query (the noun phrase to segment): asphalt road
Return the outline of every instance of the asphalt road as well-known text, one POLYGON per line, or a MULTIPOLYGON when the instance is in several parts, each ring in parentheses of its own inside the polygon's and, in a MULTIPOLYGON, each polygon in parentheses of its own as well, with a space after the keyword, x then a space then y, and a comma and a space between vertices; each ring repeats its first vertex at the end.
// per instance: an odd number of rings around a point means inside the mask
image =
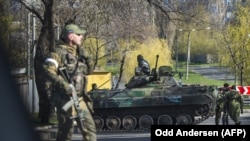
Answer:
POLYGON ((218 66, 190 66, 190 70, 194 72, 198 73, 204 76, 205 77, 212 79, 219 80, 223 80, 227 82, 231 81, 233 82, 235 78, 233 74, 232 74, 228 68, 226 68, 218 66))

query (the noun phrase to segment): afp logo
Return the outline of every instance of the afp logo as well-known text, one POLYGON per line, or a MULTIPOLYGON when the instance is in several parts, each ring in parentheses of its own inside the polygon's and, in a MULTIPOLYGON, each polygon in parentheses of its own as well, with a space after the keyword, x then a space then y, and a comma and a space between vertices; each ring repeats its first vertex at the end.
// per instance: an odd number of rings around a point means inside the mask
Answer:
POLYGON ((233 129, 222 129, 221 136, 222 138, 229 137, 240 137, 245 138, 246 137, 246 133, 245 129, 237 129, 231 128, 233 129))

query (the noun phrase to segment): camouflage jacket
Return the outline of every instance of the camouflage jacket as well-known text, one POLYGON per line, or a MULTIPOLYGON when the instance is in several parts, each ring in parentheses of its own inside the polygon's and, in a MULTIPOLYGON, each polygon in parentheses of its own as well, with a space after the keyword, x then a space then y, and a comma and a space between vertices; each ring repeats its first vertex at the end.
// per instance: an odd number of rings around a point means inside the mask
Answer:
POLYGON ((241 106, 242 108, 243 104, 243 99, 239 92, 235 90, 231 90, 227 95, 227 99, 229 103, 233 103, 238 102, 241 106))
POLYGON ((48 56, 45 61, 43 65, 44 73, 46 78, 51 85, 54 93, 58 93, 65 96, 70 93, 71 93, 71 90, 69 85, 67 81, 61 76, 59 72, 59 68, 66 67, 67 70, 71 79, 76 90, 77 94, 81 95, 84 94, 84 91, 86 87, 86 79, 85 75, 89 74, 93 70, 91 66, 91 59, 85 59, 87 58, 85 55, 79 54, 79 52, 75 46, 70 46, 62 42, 60 42, 48 56), (86 61, 80 60, 84 58, 84 59, 86 61))
POLYGON ((217 98, 216 104, 220 106, 222 109, 224 107, 224 103, 228 102, 227 101, 227 97, 225 96, 229 93, 229 89, 227 88, 223 88, 219 94, 217 98))

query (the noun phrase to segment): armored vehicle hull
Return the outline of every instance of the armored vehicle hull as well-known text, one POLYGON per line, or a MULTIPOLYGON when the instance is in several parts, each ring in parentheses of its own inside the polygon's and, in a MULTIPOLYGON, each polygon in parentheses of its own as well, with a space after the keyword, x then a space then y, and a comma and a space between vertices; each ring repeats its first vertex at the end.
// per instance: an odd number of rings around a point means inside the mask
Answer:
POLYGON ((152 124, 171 125, 191 125, 196 124, 214 115, 215 103, 215 97, 217 94, 216 88, 209 86, 190 85, 188 86, 169 86, 163 83, 159 82, 152 82, 142 87, 136 88, 128 88, 120 90, 104 90, 98 89, 90 92, 91 97, 93 101, 94 109, 94 118, 98 130, 134 130, 138 129, 142 130, 149 129, 152 124))

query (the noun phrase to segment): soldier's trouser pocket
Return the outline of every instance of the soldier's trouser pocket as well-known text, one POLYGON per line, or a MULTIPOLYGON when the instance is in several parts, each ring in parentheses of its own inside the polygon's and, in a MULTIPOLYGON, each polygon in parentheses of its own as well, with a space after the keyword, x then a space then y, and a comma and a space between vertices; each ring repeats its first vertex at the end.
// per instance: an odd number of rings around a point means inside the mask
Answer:
POLYGON ((81 125, 78 124, 78 126, 83 126, 79 129, 82 129, 82 133, 84 140, 85 141, 96 141, 96 128, 95 123, 91 114, 89 110, 87 109, 82 112, 84 118, 83 119, 83 125, 79 124, 81 125))

